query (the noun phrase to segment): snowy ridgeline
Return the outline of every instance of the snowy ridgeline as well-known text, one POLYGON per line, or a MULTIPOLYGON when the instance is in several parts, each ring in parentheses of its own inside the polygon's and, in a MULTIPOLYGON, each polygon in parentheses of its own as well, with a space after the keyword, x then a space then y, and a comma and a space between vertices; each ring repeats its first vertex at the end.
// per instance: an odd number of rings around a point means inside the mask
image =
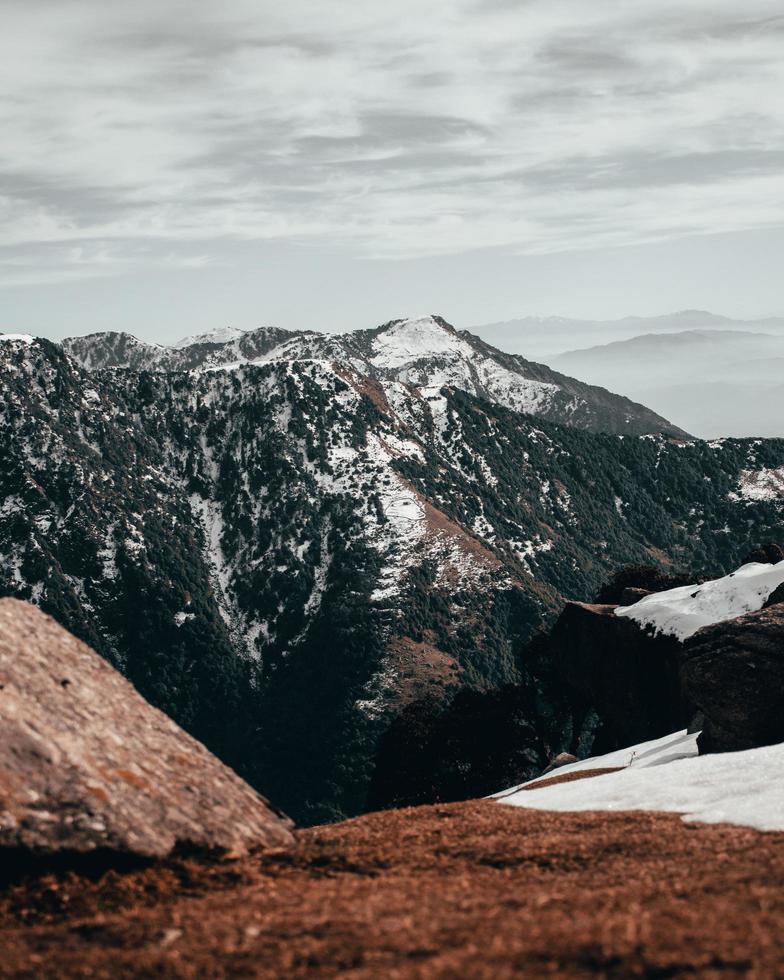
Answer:
POLYGON ((652 628, 654 632, 672 635, 683 641, 704 627, 733 619, 762 608, 769 597, 784 580, 784 561, 773 565, 753 563, 745 565, 727 576, 698 585, 684 586, 648 596, 633 605, 616 609, 615 614, 620 617, 631 619, 643 627, 652 628))
POLYGON ((158 371, 196 371, 235 370, 245 364, 263 365, 271 362, 312 361, 336 364, 385 385, 392 381, 404 383, 428 399, 447 386, 482 397, 517 412, 538 415, 563 424, 624 435, 651 433, 686 438, 686 433, 641 405, 636 405, 621 397, 602 392, 515 355, 507 355, 466 332, 459 331, 434 314, 391 321, 377 328, 335 334, 312 331, 288 331, 269 326, 248 330, 230 327, 186 337, 172 347, 146 343, 129 334, 110 332, 63 339, 62 348, 82 366, 90 370, 109 368, 158 371))
POLYGON ((682 814, 684 820, 705 823, 730 823, 768 831, 784 831, 784 782, 780 777, 784 769, 784 743, 738 752, 697 756, 696 735, 682 731, 672 735, 563 767, 529 783, 498 793, 494 798, 504 804, 540 810, 563 811, 652 811, 682 814), (618 767, 620 771, 529 790, 537 782, 573 773, 618 767))

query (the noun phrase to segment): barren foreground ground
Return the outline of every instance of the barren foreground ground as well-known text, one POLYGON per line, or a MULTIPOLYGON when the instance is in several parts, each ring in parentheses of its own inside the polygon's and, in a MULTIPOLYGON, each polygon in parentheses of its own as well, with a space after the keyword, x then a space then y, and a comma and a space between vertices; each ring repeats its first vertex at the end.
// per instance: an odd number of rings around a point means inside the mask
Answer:
POLYGON ((646 814, 560 814, 520 810, 485 801, 376 813, 337 825, 299 831, 296 853, 265 853, 234 863, 213 864, 189 859, 122 873, 111 871, 98 878, 62 874, 14 884, 0 890, 0 976, 287 977, 291 976, 408 977, 602 976, 613 977, 747 976, 766 979, 784 976, 784 836, 725 826, 685 825, 676 816, 646 814))

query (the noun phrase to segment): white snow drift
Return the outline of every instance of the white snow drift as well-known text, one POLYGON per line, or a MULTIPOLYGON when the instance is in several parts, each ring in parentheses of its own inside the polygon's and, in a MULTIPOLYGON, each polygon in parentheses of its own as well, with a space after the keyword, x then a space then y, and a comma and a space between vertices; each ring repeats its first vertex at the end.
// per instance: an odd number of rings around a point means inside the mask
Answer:
POLYGON ((784 561, 774 564, 748 563, 727 576, 698 585, 686 586, 647 596, 635 604, 614 610, 617 616, 633 620, 643 627, 651 627, 655 632, 672 635, 683 641, 705 626, 733 619, 762 608, 770 595, 784 580, 784 561))
POLYGON ((784 781, 780 778, 784 768, 784 743, 740 752, 696 756, 696 736, 682 731, 661 739, 563 767, 543 778, 599 768, 624 767, 620 771, 540 788, 532 791, 517 787, 495 796, 500 803, 540 810, 565 811, 656 811, 682 814, 685 820, 706 823, 730 823, 768 831, 784 831, 784 781))

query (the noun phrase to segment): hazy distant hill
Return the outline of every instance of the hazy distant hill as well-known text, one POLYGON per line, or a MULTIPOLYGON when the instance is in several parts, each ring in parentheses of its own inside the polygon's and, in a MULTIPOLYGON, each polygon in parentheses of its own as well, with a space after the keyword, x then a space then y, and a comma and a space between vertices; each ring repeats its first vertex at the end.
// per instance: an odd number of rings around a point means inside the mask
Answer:
POLYGON ((565 353, 549 360, 559 370, 577 374, 589 382, 608 387, 645 402, 658 412, 677 418, 692 432, 704 438, 727 436, 777 436, 784 433, 784 336, 736 329, 702 329, 670 333, 654 333, 565 353))
POLYGON ((476 326, 470 329, 490 343, 510 352, 524 352, 527 357, 541 359, 548 363, 556 355, 579 348, 584 348, 632 338, 647 334, 666 334, 696 330, 724 330, 760 332, 784 335, 784 317, 755 320, 738 320, 699 310, 685 310, 678 312, 650 318, 631 316, 616 320, 571 319, 560 317, 528 317, 476 326))

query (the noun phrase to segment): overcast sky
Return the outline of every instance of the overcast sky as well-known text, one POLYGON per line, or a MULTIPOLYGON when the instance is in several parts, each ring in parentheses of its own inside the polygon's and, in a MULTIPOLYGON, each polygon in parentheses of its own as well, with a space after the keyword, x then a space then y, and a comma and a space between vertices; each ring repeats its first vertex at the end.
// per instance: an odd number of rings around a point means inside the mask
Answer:
POLYGON ((608 317, 700 306, 737 316, 784 313, 784 17, 780 0, 430 0, 181 0, 0 0, 0 330, 22 329, 54 336, 99 329, 126 329, 158 341, 224 324, 349 329, 420 311, 438 311, 460 326, 532 314, 608 317))

